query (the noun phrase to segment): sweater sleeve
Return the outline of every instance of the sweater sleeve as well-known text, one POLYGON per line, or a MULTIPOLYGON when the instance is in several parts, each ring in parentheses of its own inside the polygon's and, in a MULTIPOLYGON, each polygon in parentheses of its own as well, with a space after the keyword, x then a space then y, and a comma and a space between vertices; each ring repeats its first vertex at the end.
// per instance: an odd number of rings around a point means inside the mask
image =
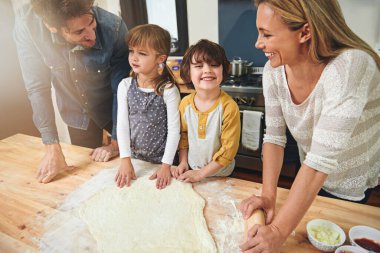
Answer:
POLYGON ((165 102, 167 109, 167 123, 168 131, 167 138, 164 155, 163 154, 162 162, 168 164, 172 164, 177 150, 180 137, 180 118, 179 111, 180 95, 179 91, 176 87, 172 87, 172 88, 164 90, 163 98, 165 102))
POLYGON ((286 124, 281 107, 279 92, 279 87, 281 80, 282 75, 281 74, 282 67, 276 68, 278 69, 273 69, 268 62, 264 68, 263 77, 263 91, 265 99, 265 114, 266 132, 264 135, 263 143, 272 143, 280 146, 285 147, 287 141, 286 136, 286 124))
POLYGON ((193 96, 190 94, 183 98, 181 102, 180 103, 179 109, 180 113, 180 122, 181 120, 180 129, 180 136, 179 149, 187 149, 189 148, 188 137, 188 129, 186 120, 185 115, 185 111, 188 106, 190 106, 190 102, 188 101, 191 101, 190 96, 193 96))
POLYGON ((238 106, 232 99, 228 99, 228 95, 225 95, 222 103, 224 103, 223 110, 223 119, 221 135, 221 146, 219 150, 213 155, 213 160, 221 165, 226 166, 230 164, 233 160, 237 152, 239 144, 241 127, 240 116, 240 111, 238 106))
MULTIPOLYGON (((313 132, 311 146, 310 150, 307 154, 304 163, 310 167, 322 172, 329 174, 337 168, 341 154, 347 150, 353 145, 358 145, 358 143, 351 143, 352 136, 365 132, 368 126, 363 125, 358 127, 359 121, 368 102, 369 95, 379 84, 373 81, 378 70, 374 61, 369 55, 362 51, 356 50, 347 50, 331 62, 325 76, 323 100, 321 114, 315 127, 313 132)), ((356 139, 359 142, 364 137, 356 139)))
POLYGON ((130 130, 128 105, 127 94, 129 88, 131 84, 131 78, 126 78, 121 81, 118 87, 117 96, 118 109, 117 114, 117 131, 119 150, 120 154, 120 158, 131 157, 131 150, 130 143, 131 145, 130 134, 130 130))

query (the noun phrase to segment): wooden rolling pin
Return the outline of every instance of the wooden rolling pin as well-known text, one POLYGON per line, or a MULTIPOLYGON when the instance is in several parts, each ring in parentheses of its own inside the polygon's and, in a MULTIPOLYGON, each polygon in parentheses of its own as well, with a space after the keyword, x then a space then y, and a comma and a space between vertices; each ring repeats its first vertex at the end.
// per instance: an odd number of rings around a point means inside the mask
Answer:
POLYGON ((246 242, 248 238, 248 233, 249 229, 253 227, 255 224, 264 225, 265 225, 265 215, 263 210, 262 209, 259 209, 255 210, 251 217, 247 220, 245 221, 244 238, 246 242))

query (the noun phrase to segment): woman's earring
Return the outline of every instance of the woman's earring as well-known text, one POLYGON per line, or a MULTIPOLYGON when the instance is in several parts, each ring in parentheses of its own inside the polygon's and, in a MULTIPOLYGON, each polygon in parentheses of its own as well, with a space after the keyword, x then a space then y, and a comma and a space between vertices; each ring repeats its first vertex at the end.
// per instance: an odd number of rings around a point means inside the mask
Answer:
POLYGON ((164 63, 160 63, 159 65, 158 63, 158 68, 164 68, 165 66, 165 64, 164 63))

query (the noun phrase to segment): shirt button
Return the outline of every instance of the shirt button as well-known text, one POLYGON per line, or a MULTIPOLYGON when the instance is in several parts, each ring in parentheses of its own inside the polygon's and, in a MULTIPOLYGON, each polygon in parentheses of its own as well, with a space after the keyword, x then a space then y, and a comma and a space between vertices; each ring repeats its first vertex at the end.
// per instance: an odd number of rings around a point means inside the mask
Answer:
POLYGON ((87 105, 89 103, 86 102, 83 104, 87 105))
POLYGON ((81 94, 82 97, 84 97, 84 94, 81 94))
POLYGON ((53 66, 50 66, 50 69, 53 69, 53 66))
POLYGON ((203 128, 203 126, 198 127, 202 130, 203 128))
POLYGON ((78 83, 78 80, 75 80, 75 83, 78 83))
POLYGON ((102 71, 99 70, 96 72, 100 73, 102 71))
POLYGON ((75 71, 75 68, 72 68, 73 71, 75 71))

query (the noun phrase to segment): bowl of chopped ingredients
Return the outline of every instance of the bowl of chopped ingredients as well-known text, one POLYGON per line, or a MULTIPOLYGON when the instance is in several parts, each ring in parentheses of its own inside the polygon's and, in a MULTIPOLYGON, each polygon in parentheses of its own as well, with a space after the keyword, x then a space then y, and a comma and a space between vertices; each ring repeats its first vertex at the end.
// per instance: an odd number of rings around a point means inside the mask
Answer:
POLYGON ((344 231, 336 224, 330 221, 321 219, 315 219, 308 222, 306 227, 307 231, 308 238, 312 245, 318 249, 325 252, 332 252, 345 243, 346 237, 344 231))

